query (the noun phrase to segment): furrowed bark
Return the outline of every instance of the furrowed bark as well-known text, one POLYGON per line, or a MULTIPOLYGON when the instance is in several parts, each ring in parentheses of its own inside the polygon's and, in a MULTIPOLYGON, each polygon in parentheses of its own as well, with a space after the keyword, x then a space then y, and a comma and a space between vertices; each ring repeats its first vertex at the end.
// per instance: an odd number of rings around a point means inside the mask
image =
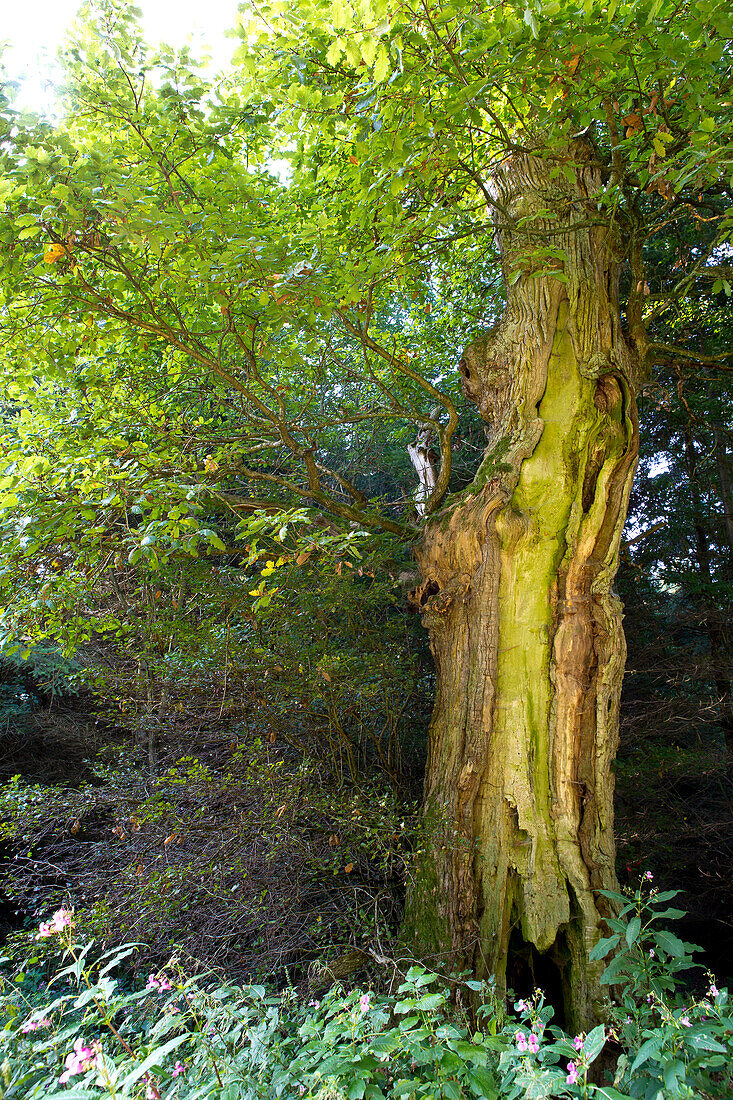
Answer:
POLYGON ((581 145, 572 150, 572 179, 549 180, 549 165, 529 156, 508 159, 492 185, 516 222, 500 239, 505 276, 510 284, 506 313, 498 327, 467 348, 460 366, 465 391, 489 426, 489 446, 474 482, 431 519, 418 554, 422 583, 413 593, 429 632, 437 670, 437 697, 431 726, 425 793, 426 838, 408 898, 407 929, 422 952, 518 987, 523 981, 515 962, 551 960, 561 978, 568 1023, 587 1028, 602 1012, 601 968, 587 960, 607 908, 596 890, 615 887, 611 766, 617 746, 619 697, 625 656, 620 604, 611 589, 638 449, 634 387, 638 371, 635 352, 622 333, 618 299, 619 244, 604 225, 588 227, 588 199, 600 182, 581 145), (535 249, 538 239, 562 251, 539 271, 535 249))

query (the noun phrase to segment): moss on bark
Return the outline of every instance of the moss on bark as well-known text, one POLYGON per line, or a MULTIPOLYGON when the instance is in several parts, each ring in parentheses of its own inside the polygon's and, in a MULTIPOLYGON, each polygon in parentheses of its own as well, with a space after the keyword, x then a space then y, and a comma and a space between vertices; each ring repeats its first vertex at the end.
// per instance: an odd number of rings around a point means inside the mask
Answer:
MULTIPOLYGON (((637 452, 633 352, 623 337, 617 302, 617 264, 608 234, 565 227, 561 235, 566 257, 563 278, 527 275, 512 287, 506 318, 494 332, 466 351, 461 366, 465 389, 491 427, 486 463, 473 485, 429 526, 418 558, 424 583, 418 593, 436 661, 438 688, 431 730, 426 784, 427 848, 416 868, 408 905, 408 925, 423 951, 443 955, 449 946, 454 962, 505 981, 512 931, 518 927, 524 942, 553 955, 563 967, 567 1018, 574 1027, 587 1027, 600 1015, 602 1002, 599 968, 588 963, 588 951, 599 935, 604 906, 596 890, 615 887, 611 766, 617 743, 618 699, 625 655, 619 603, 610 592, 637 452)), ((595 180, 580 157, 575 194, 568 183, 549 184, 545 165, 527 158, 506 167, 500 186, 507 209, 520 188, 523 216, 556 189, 554 204, 572 221, 574 205, 595 180)), ((508 233, 502 242, 506 264, 516 264, 520 244, 508 233)))

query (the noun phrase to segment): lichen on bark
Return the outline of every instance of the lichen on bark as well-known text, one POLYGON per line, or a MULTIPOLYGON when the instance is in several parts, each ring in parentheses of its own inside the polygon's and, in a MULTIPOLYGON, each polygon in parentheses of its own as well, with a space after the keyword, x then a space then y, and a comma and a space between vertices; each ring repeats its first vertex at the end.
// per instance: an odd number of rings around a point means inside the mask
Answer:
POLYGON ((603 1012, 600 974, 587 955, 599 935, 605 905, 597 890, 615 887, 611 767, 617 744, 619 694, 625 654, 620 605, 611 590, 638 447, 634 390, 638 369, 633 346, 623 333, 618 298, 620 247, 611 229, 588 212, 600 184, 590 147, 577 144, 571 152, 572 172, 551 180, 547 162, 525 155, 506 160, 491 184, 506 221, 498 234, 508 289, 507 309, 499 325, 467 348, 459 364, 465 392, 488 425, 487 461, 472 485, 428 523, 418 555, 422 581, 413 595, 429 632, 437 669, 437 694, 430 734, 425 793, 426 839, 408 901, 407 926, 421 949, 506 982, 516 936, 539 953, 550 953, 562 970, 566 1015, 576 1027, 587 1026, 603 1012), (537 240, 552 243, 552 268, 538 267, 537 240))

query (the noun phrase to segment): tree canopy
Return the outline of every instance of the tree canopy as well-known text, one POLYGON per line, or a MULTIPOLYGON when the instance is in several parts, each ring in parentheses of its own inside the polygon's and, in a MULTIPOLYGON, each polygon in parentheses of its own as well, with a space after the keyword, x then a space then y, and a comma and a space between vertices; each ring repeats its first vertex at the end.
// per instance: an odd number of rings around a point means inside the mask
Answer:
MULTIPOLYGON (((498 4, 282 3, 242 5, 234 70, 211 80, 188 51, 152 50, 142 39, 135 10, 117 0, 89 3, 64 53, 67 81, 58 124, 17 113, 7 93, 0 117, 4 470, 0 479, 2 645, 10 652, 51 634, 69 649, 100 634, 131 634, 141 605, 154 634, 158 579, 170 594, 174 629, 184 631, 190 590, 220 593, 219 565, 237 568, 238 614, 254 623, 316 557, 360 585, 388 576, 392 601, 414 546, 423 578, 414 595, 431 635, 439 675, 426 789, 445 819, 434 842, 437 883, 424 874, 425 895, 452 899, 431 930, 448 927, 455 952, 494 939, 481 965, 506 966, 513 926, 541 952, 566 950, 576 971, 567 983, 579 1023, 597 1014, 600 967, 576 970, 600 926, 598 891, 613 887, 612 778, 624 649, 618 604, 611 590, 636 455, 636 399, 661 371, 700 386, 733 368, 728 326, 718 315, 731 295, 732 18, 723 0, 498 4), (496 822, 487 826, 488 787, 497 791, 496 822), (502 879, 492 902, 488 866, 502 879)), ((693 438, 686 455, 692 483, 697 462, 693 438)))
POLYGON ((494 166, 521 150, 545 159, 550 178, 572 173, 574 140, 588 136, 603 182, 572 218, 619 227, 625 247, 625 314, 647 370, 656 359, 722 362, 728 348, 670 343, 665 330, 702 283, 727 292, 731 129, 730 14, 725 4, 677 5, 654 3, 506 5, 475 12, 462 5, 267 5, 241 11, 235 73, 207 82, 189 55, 147 48, 127 4, 90 5, 66 56, 65 121, 55 126, 3 111, 3 335, 6 403, 4 503, 14 516, 5 538, 15 545, 8 581, 48 587, 62 547, 80 553, 80 570, 64 570, 63 588, 124 556, 147 565, 207 543, 222 552, 222 538, 199 520, 204 507, 245 521, 252 509, 310 507, 363 528, 407 534, 417 527, 404 503, 415 485, 403 452, 417 426, 430 424, 440 445, 440 473, 428 507, 435 510, 449 488, 461 393, 452 365, 469 333, 497 318, 497 232, 511 223, 520 247, 504 275, 509 286, 547 271, 562 280, 562 240, 554 240, 542 211, 506 210, 492 182, 494 166))

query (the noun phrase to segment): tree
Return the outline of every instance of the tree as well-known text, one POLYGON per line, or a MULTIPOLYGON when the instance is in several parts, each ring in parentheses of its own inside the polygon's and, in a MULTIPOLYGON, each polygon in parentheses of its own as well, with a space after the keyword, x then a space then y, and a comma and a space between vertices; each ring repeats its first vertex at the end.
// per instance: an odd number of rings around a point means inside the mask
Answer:
MULTIPOLYGON (((646 573, 655 589, 672 594, 670 616, 677 629, 690 632, 704 655, 699 677, 713 686, 717 704, 717 717, 730 762, 733 758, 733 714, 731 710, 731 681, 733 676, 730 631, 731 552, 727 520, 729 505, 728 443, 730 416, 730 394, 725 375, 712 378, 704 368, 678 365, 674 375, 658 374, 657 389, 644 409, 647 442, 636 494, 637 514, 642 530, 629 549, 635 565, 646 573)), ((707 303, 708 322, 719 314, 723 325, 727 324, 727 304, 720 310, 707 303)))
POLYGON ((235 552, 233 522, 250 547, 267 524, 285 540, 295 504, 301 541, 324 522, 344 546, 365 530, 415 542, 421 580, 413 594, 430 634, 438 681, 426 777, 426 839, 411 891, 407 924, 421 948, 505 981, 523 947, 558 966, 572 1023, 586 1027, 602 1010, 599 964, 588 960, 607 909, 601 890, 615 887, 611 777, 624 658, 621 610, 611 588, 637 451, 636 392, 658 356, 724 363, 727 354, 653 343, 654 325, 702 279, 728 280, 731 20, 725 5, 551 3, 495 6, 363 3, 358 15, 345 3, 255 6, 243 19, 239 77, 208 88, 188 57, 148 54, 124 4, 94 6, 71 54, 67 120, 58 130, 5 113, 4 315, 8 441, 16 461, 4 478, 11 630, 69 630, 63 587, 81 592, 124 551, 131 567, 156 569, 180 553, 235 552), (410 484, 406 449, 416 429, 437 448, 425 519, 369 492, 387 483, 363 468, 363 454, 397 458, 396 484, 410 484), (484 421, 484 455, 468 486, 450 496, 453 451, 466 400, 484 421), (705 247, 691 247, 672 278, 652 278, 648 242, 678 225, 705 227, 705 247), (494 325, 465 349, 457 375, 448 372, 442 348, 459 347, 476 323, 494 325), (481 298, 494 270, 503 275, 506 306, 481 298), (287 185, 273 174, 277 156, 291 165, 287 185), (463 302, 459 316, 446 317, 455 295, 463 302))

